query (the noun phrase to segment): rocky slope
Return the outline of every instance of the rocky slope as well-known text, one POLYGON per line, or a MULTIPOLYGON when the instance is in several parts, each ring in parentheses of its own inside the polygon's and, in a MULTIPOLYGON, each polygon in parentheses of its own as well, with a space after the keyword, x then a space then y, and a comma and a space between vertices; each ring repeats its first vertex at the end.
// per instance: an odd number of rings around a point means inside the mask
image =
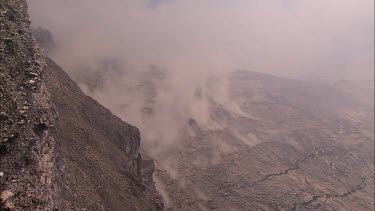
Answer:
MULTIPOLYGON (((206 100, 210 103, 207 110, 208 121, 200 121, 199 117, 187 116, 175 109, 175 104, 169 105, 162 102, 159 97, 168 94, 168 73, 152 68, 139 77, 132 77, 135 89, 122 80, 126 70, 116 65, 115 77, 108 77, 106 68, 98 66, 98 71, 83 80, 77 77, 81 85, 89 87, 88 91, 124 118, 132 111, 123 105, 126 101, 102 96, 113 93, 135 93, 134 100, 138 100, 138 109, 142 114, 144 125, 160 114, 160 108, 173 110, 163 114, 163 118, 156 118, 158 123, 143 132, 150 133, 155 142, 147 142, 143 151, 155 159, 156 163, 155 181, 168 210, 351 210, 374 210, 374 81, 367 81, 356 83, 346 81, 331 85, 304 82, 247 71, 237 71, 229 76, 229 93, 235 107, 217 100, 222 95, 198 88, 194 96, 197 103, 206 100), (168 124, 164 117, 181 117, 172 124, 184 124, 181 128, 168 124), (174 136, 175 140, 165 141, 172 132, 170 128, 179 129, 179 136, 174 136), (116 89, 106 90, 106 83, 115 84, 116 89), (153 133, 152 128, 159 130, 168 127, 165 133, 153 133), (159 147, 162 151, 157 153, 151 150, 159 147)), ((199 113, 204 117, 207 113, 199 113)))
POLYGON ((183 148, 174 153, 176 171, 173 176, 165 169, 158 167, 157 176, 161 181, 162 189, 168 197, 167 206, 177 210, 374 210, 374 113, 373 96, 373 82, 357 91, 368 97, 366 101, 358 99, 358 95, 348 94, 353 92, 353 86, 347 87, 343 85, 338 89, 334 86, 301 82, 252 72, 240 71, 231 75, 231 96, 240 106, 242 113, 233 113, 218 105, 212 105, 211 116, 220 126, 216 129, 208 128, 191 120, 189 126, 194 131, 193 135, 185 140, 183 148))
MULTIPOLYGON (((163 103, 163 96, 170 94, 168 72, 155 66, 135 77, 116 60, 100 62, 90 75, 81 75, 75 78, 82 87, 87 87, 87 92, 124 118, 133 112, 142 113, 139 123, 144 133, 155 140, 145 140, 143 151, 156 160, 156 168, 155 181, 168 210, 353 210, 374 210, 374 81, 354 82, 342 81, 332 85, 304 82, 247 71, 237 71, 230 75, 229 82, 230 104, 220 103, 218 90, 208 93, 206 87, 195 87, 194 100, 201 108, 207 105, 201 101, 209 102, 208 109, 196 116, 190 116, 176 108, 178 104, 163 103), (136 102, 138 110, 130 109, 125 99, 131 99, 136 102), (156 124, 147 127, 152 120, 156 120, 156 124), (130 98, 126 98, 126 93, 135 94, 130 98), (177 130, 178 136, 168 136, 177 130), (162 113, 163 109, 167 109, 168 113, 162 113)), ((187 100, 186 107, 193 107, 187 100)), ((172 99, 182 100, 172 95, 172 99)))
POLYGON ((54 171, 54 158, 53 153, 56 140, 56 133, 55 126, 57 113, 52 103, 47 89, 43 81, 44 77, 45 61, 29 31, 29 25, 26 2, 22 1, 1 1, 1 33, 0 49, 1 87, 1 148, 0 171, 4 173, 1 183, 1 207, 7 209, 52 210, 53 206, 54 189, 53 185, 54 171))
MULTIPOLYGON (((331 85, 308 83, 251 72, 239 71, 232 74, 229 79, 230 100, 239 106, 234 109, 218 102, 213 92, 207 95, 196 89, 196 99, 209 98, 209 118, 208 124, 190 116, 183 116, 177 124, 183 124, 177 142, 170 142, 177 147, 162 145, 162 138, 155 143, 168 149, 159 154, 150 152, 149 147, 142 150, 156 158, 156 165, 150 160, 143 160, 139 153, 140 137, 138 129, 122 121, 90 97, 84 95, 80 89, 55 62, 42 56, 30 32, 25 0, 1 0, 0 5, 0 68, 1 72, 0 145, 0 170, 4 175, 1 179, 1 210, 162 210, 164 206, 157 195, 152 177, 156 167, 155 180, 168 210, 374 210, 374 81, 358 83, 346 81, 331 85)), ((158 96, 163 94, 163 88, 168 87, 166 72, 153 66, 149 71, 136 77, 135 87, 129 87, 121 80, 121 92, 134 92, 134 96, 140 96, 139 109, 147 121, 158 114, 158 96)), ((89 92, 101 91, 105 93, 105 85, 124 74, 121 60, 100 61, 95 75, 83 74, 76 78, 81 84, 86 84, 89 92)), ((46 54, 55 47, 51 34, 42 29, 35 29, 34 34, 46 54)), ((114 112, 129 114, 125 102, 120 100, 112 104, 114 112)), ((158 146, 152 141, 148 146, 158 146)))
POLYGON ((0 154, 1 187, 0 210, 159 210, 163 208, 157 196, 151 176, 153 169, 153 161, 143 161, 138 151, 140 146, 140 137, 138 129, 122 121, 94 100, 84 95, 73 81, 52 60, 44 58, 31 34, 27 11, 27 6, 25 0, 1 0, 0 5, 0 38, 1 102, 0 119, 1 123, 0 154))
POLYGON ((141 175, 141 170, 153 164, 143 160, 138 152, 140 145, 140 134, 137 128, 128 124, 111 114, 109 110, 100 105, 93 99, 84 95, 79 88, 68 76, 64 71, 51 60, 46 58, 47 63, 46 78, 46 85, 52 94, 52 102, 56 105, 59 115, 57 130, 58 140, 55 151, 59 159, 56 163, 58 172, 57 179, 61 203, 70 207, 62 207, 62 210, 77 208, 85 208, 89 210, 139 210, 162 209, 157 197, 151 175, 141 175))

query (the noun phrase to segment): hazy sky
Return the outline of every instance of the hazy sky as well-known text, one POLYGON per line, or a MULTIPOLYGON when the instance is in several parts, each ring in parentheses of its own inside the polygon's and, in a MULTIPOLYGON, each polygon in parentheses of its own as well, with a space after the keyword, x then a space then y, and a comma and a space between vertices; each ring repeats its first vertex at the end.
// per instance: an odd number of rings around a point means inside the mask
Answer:
POLYGON ((61 47, 61 52, 57 59, 64 67, 74 63, 87 62, 103 57, 122 57, 131 65, 143 65, 156 64, 177 72, 210 72, 240 69, 244 69, 296 78, 333 80, 348 79, 373 79, 374 70, 374 0, 136 0, 108 0, 104 1, 94 0, 29 0, 30 15, 34 25, 44 27, 51 30, 61 47))
MULTIPOLYGON (((234 137, 249 145, 259 143, 258 138, 250 133, 241 135, 238 129, 215 120, 212 116, 213 106, 219 105, 234 117, 257 118, 257 114, 249 116, 242 110, 237 101, 232 99, 226 74, 237 69, 242 69, 307 80, 334 81, 345 79, 373 79, 374 71, 374 27, 373 0, 104 0, 28 0, 33 26, 42 26, 52 32, 58 45, 56 51, 51 55, 78 83, 85 93, 91 96, 125 121, 135 125, 141 129, 142 146, 148 156, 156 159, 158 168, 166 170, 172 178, 176 178, 179 167, 175 156, 169 151, 176 151, 190 135, 187 124, 191 117, 204 130, 230 130, 234 137), (159 77, 148 69, 148 65, 156 65, 167 72, 165 77, 159 77), (91 90, 85 80, 90 79, 96 83, 104 78, 102 87, 91 90), (146 115, 143 109, 151 107, 154 112, 150 115, 146 115), (107 68, 106 61, 114 61, 115 68, 107 68)), ((289 115, 287 107, 284 115, 289 115)), ((248 88, 257 87, 256 83, 248 88)), ((371 98, 366 93, 365 98, 371 98)))

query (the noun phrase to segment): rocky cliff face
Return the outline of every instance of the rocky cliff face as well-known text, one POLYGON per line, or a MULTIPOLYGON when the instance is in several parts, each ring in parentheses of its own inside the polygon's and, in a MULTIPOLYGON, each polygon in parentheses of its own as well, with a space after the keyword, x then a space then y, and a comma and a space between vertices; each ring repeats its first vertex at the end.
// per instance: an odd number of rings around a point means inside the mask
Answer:
POLYGON ((57 206, 63 210, 75 209, 102 210, 152 210, 161 209, 152 180, 152 175, 142 174, 141 171, 149 166, 149 161, 144 161, 138 152, 140 145, 140 134, 137 128, 128 124, 111 114, 109 110, 100 105, 93 99, 84 95, 79 88, 68 76, 64 71, 51 60, 46 58, 47 63, 46 80, 46 85, 52 94, 52 101, 56 106, 59 113, 57 128, 58 141, 56 145, 55 153, 58 159, 56 165, 58 174, 56 178, 59 189, 58 193, 60 197, 57 203, 63 206, 57 206))
POLYGON ((1 179, 1 207, 7 209, 51 210, 54 206, 54 190, 53 186, 54 170, 54 149, 56 141, 56 112, 52 103, 47 89, 44 82, 45 61, 30 33, 27 11, 27 4, 23 1, 1 1, 1 39, 0 43, 1 93, 1 151, 0 170, 4 175, 1 179))
POLYGON ((157 196, 152 179, 153 161, 143 161, 138 151, 140 146, 140 137, 138 129, 122 121, 94 100, 84 95, 72 80, 50 59, 45 60, 31 34, 27 11, 27 6, 24 0, 2 1, 0 3, 0 56, 1 86, 0 90, 1 98, 0 119, 1 125, 0 136, 0 170, 3 175, 1 179, 1 210, 138 210, 159 210, 163 208, 157 196))

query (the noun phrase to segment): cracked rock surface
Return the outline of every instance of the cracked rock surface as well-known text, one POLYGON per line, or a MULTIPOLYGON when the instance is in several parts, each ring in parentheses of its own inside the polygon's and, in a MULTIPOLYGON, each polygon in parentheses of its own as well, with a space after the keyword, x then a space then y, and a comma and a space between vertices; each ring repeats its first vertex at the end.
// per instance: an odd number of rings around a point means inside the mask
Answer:
MULTIPOLYGON (((231 75, 231 95, 239 104, 244 114, 235 115, 218 105, 212 105, 212 117, 222 126, 217 129, 210 129, 191 121, 189 127, 194 131, 192 136, 184 141, 184 146, 172 155, 176 172, 172 172, 157 163, 157 176, 159 185, 165 194, 167 205, 172 210, 344 210, 374 210, 374 142, 373 101, 366 98, 358 99, 352 85, 348 86, 343 84, 332 86, 304 83, 257 73, 241 71, 231 75)), ((369 81, 356 88, 365 96, 373 96, 373 82, 369 81)))

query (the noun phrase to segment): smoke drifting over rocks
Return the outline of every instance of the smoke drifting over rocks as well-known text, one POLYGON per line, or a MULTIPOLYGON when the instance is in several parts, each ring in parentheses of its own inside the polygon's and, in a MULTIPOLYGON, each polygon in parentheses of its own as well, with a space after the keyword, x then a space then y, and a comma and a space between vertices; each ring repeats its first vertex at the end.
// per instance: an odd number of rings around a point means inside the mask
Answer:
MULTIPOLYGON (((352 118, 371 124, 366 116, 373 107, 373 101, 366 100, 373 97, 373 82, 368 81, 372 89, 352 89, 351 94, 364 100, 350 108, 353 99, 342 95, 336 88, 347 91, 350 86, 341 80, 373 80, 374 74, 374 27, 373 0, 358 1, 350 0, 335 1, 331 0, 284 1, 206 0, 200 1, 160 0, 124 1, 117 0, 103 1, 81 0, 30 0, 29 5, 34 27, 41 26, 51 31, 56 42, 52 50, 48 50, 47 54, 63 66, 85 92, 124 120, 140 128, 142 140, 142 147, 146 155, 156 160, 158 172, 155 182, 167 206, 175 207, 177 199, 168 197, 172 192, 171 184, 177 187, 189 187, 192 176, 181 167, 193 169, 213 175, 220 175, 216 181, 226 178, 236 184, 241 182, 233 172, 239 168, 235 167, 224 173, 208 167, 225 166, 228 162, 239 166, 245 163, 241 157, 256 147, 262 148, 267 141, 274 152, 269 159, 296 151, 302 152, 280 162, 293 162, 308 154, 318 154, 317 144, 306 141, 320 136, 306 137, 290 132, 320 126, 317 122, 322 121, 329 128, 332 122, 340 120, 343 125, 347 124, 345 118, 332 113, 336 108, 352 118), (262 73, 314 82, 308 85, 291 80, 266 76, 262 73), (282 144, 278 142, 280 137, 289 145, 293 146, 293 150, 285 152, 282 144), (249 73, 238 69, 253 70, 261 73, 249 73), (359 111, 362 105, 368 113, 364 114, 359 111), (316 85, 325 82, 332 85, 316 85), (184 157, 191 156, 187 162, 184 157)), ((203 210, 216 203, 210 194, 199 189, 199 182, 191 187, 192 191, 200 201, 210 201, 210 205, 204 204, 190 205, 203 210)), ((262 176, 258 171, 252 179, 262 176)), ((230 191, 222 194, 229 198, 230 191)), ((291 167, 282 163, 286 170, 291 167)))

